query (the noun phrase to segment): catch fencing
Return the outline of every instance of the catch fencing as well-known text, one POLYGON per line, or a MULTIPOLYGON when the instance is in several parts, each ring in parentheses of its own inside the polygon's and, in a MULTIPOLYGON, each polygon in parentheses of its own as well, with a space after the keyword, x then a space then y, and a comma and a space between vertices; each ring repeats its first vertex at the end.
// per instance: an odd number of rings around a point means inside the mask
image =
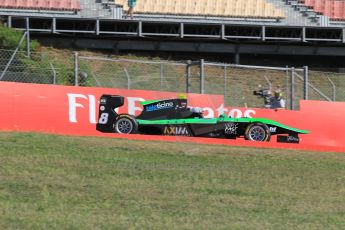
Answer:
POLYGON ((264 98, 254 94, 254 91, 259 92, 272 92, 278 89, 282 91, 284 100, 286 101, 286 107, 292 109, 299 109, 299 100, 303 98, 303 92, 301 95, 305 81, 300 82, 296 80, 296 74, 300 74, 304 76, 308 74, 307 68, 282 68, 258 66, 252 66, 214 63, 204 62, 204 77, 206 82, 204 93, 220 93, 224 95, 225 104, 233 106, 244 107, 264 107, 264 98))
POLYGON ((240 65, 221 63, 208 62, 204 60, 172 62, 157 60, 137 60, 75 55, 76 62, 75 71, 79 76, 88 76, 88 80, 91 85, 102 87, 122 88, 179 92, 209 94, 223 94, 226 106, 247 107, 264 107, 264 100, 261 96, 254 95, 254 91, 267 90, 273 91, 279 89, 283 92, 283 96, 286 102, 286 108, 294 110, 299 108, 299 101, 302 99, 335 101, 345 101, 345 96, 339 92, 344 91, 345 87, 342 82, 345 80, 345 74, 332 74, 332 81, 329 73, 310 71, 306 66, 301 68, 287 67, 281 68, 273 67, 240 65), (321 77, 326 74, 329 77, 321 77))
POLYGON ((240 65, 210 62, 203 60, 189 61, 167 61, 147 59, 116 58, 90 55, 84 52, 78 53, 69 51, 51 52, 31 52, 29 57, 22 51, 15 52, 6 50, 0 50, 0 80, 5 81, 35 83, 116 88, 151 90, 185 93, 217 94, 224 95, 225 105, 235 107, 264 107, 264 98, 254 95, 253 91, 281 89, 288 109, 299 109, 299 99, 337 101, 345 101, 345 74, 328 72, 312 71, 305 67, 300 68, 288 67, 281 68, 273 67, 240 65))
POLYGON ((116 59, 111 58, 78 56, 78 65, 74 67, 80 78, 76 79, 79 83, 87 78, 88 84, 99 87, 122 88, 129 89, 166 91, 177 92, 185 92, 185 82, 184 77, 186 69, 186 64, 182 62, 151 61, 147 60, 116 59))
POLYGON ((343 73, 326 72, 316 71, 309 71, 309 79, 308 81, 310 85, 311 90, 309 92, 309 99, 317 100, 340 101, 345 101, 345 74, 343 73), (318 93, 317 90, 320 90, 322 94, 318 93))
POLYGON ((16 52, 5 50, 0 50, 0 80, 3 81, 29 82, 32 83, 54 83, 54 67, 47 57, 46 58, 44 53, 32 53, 31 58, 27 58, 26 54, 23 52, 16 52))
POLYGON ((74 83, 74 77, 73 68, 74 64, 73 57, 69 53, 67 57, 61 57, 48 52, 31 52, 29 58, 26 52, 22 51, 4 50, 0 50, 0 81, 5 81, 29 83, 48 84, 55 84, 68 85, 74 83))

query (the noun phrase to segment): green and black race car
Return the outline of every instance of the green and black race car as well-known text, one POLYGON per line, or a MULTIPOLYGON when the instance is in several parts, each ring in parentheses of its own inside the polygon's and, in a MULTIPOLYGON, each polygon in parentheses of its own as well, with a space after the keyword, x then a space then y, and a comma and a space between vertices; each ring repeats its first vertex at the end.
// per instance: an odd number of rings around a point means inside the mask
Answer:
POLYGON ((239 137, 243 137, 248 140, 255 141, 270 141, 272 135, 277 135, 277 142, 294 143, 300 143, 299 134, 308 134, 308 131, 289 127, 272 120, 261 118, 233 118, 222 115, 217 118, 203 118, 203 112, 201 108, 187 106, 187 99, 178 99, 156 100, 141 102, 144 108, 141 114, 137 116, 126 114, 117 114, 115 109, 124 104, 124 97, 116 95, 102 95, 100 99, 99 114, 99 119, 96 128, 98 131, 103 132, 129 134, 165 135, 205 137, 226 138, 235 139, 239 137))

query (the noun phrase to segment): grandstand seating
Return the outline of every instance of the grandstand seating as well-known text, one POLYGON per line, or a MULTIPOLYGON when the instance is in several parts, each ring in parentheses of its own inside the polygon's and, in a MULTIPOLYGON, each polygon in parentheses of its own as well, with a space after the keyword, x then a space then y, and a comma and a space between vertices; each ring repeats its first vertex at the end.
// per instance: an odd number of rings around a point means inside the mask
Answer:
POLYGON ((316 12, 328 17, 333 20, 345 20, 345 1, 343 0, 301 0, 300 2, 314 10, 316 12))
POLYGON ((39 10, 66 11, 73 11, 80 10, 80 1, 78 0, 59 0, 61 1, 53 0, 0 0, 0 8, 11 9, 30 9, 39 10))
MULTIPOLYGON (((135 13, 150 14, 181 15, 203 16, 224 17, 256 18, 285 18, 284 14, 282 10, 276 8, 265 0, 163 0, 139 0, 135 9, 135 13)), ((115 0, 115 4, 123 5, 124 10, 128 10, 127 0, 115 0)))

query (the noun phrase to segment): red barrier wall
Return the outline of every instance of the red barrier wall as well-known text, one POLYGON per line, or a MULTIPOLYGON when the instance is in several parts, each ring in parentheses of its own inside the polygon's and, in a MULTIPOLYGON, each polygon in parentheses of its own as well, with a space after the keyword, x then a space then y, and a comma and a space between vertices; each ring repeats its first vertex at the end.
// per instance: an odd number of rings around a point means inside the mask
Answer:
MULTIPOLYGON (((139 114, 141 110, 140 101, 167 98, 176 98, 179 94, 154 91, 130 90, 102 88, 76 87, 16 83, 0 82, 0 130, 29 131, 39 131, 62 134, 87 135, 97 135, 100 133, 94 129, 98 116, 98 100, 102 94, 114 94, 126 96, 125 105, 119 108, 119 113, 139 114)), ((188 94, 187 97, 192 106, 204 107, 207 116, 213 117, 216 110, 223 102, 223 97, 219 95, 208 95, 188 94)))
POLYGON ((113 89, 59 86, 0 82, 0 130, 11 131, 32 131, 70 135, 93 136, 101 136, 147 140, 152 139, 156 140, 192 142, 242 146, 255 146, 271 148, 288 148, 323 151, 345 152, 345 123, 343 119, 345 115, 345 103, 334 103, 319 101, 301 101, 299 111, 235 108, 224 108, 222 95, 209 95, 187 94, 190 106, 204 107, 206 117, 218 116, 224 112, 234 117, 262 117, 272 119, 287 125, 297 128, 310 130, 310 134, 301 136, 301 144, 286 144, 273 142, 267 143, 257 143, 246 141, 242 139, 233 140, 221 139, 179 137, 134 135, 103 134, 95 130, 98 108, 98 100, 101 94, 118 94, 126 97, 125 104, 118 112, 123 113, 138 114, 141 110, 140 101, 153 99, 172 98, 177 97, 178 93, 171 93, 151 91, 113 89))

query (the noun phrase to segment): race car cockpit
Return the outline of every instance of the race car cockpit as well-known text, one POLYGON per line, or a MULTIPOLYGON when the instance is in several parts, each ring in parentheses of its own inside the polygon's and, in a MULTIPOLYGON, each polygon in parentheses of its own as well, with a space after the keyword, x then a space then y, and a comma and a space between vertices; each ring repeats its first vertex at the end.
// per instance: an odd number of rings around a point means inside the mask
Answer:
POLYGON ((144 107, 144 108, 141 114, 137 116, 137 119, 150 120, 156 120, 175 119, 198 118, 203 118, 203 112, 201 108, 197 107, 187 107, 187 99, 168 99, 164 100, 145 101, 141 103, 144 107))

